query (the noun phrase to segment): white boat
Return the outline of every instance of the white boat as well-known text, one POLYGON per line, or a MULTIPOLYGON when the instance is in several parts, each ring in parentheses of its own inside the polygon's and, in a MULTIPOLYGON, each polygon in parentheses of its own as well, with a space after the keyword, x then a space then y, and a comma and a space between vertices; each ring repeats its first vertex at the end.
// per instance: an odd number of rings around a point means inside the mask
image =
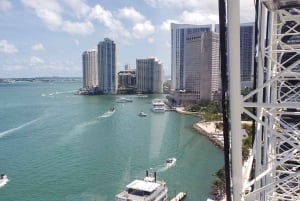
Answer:
POLYGON ((142 201, 140 200, 147 201, 165 201, 168 199, 167 195, 168 189, 165 182, 156 180, 156 174, 154 171, 154 176, 149 176, 147 170, 146 177, 142 180, 135 180, 130 183, 126 186, 126 190, 116 195, 115 198, 116 201, 142 201))
POLYGON ((167 168, 174 166, 176 163, 176 158, 168 158, 165 163, 166 167, 169 167, 167 168))
POLYGON ((142 112, 141 111, 138 115, 141 117, 146 117, 148 115, 146 113, 142 112))
POLYGON ((119 98, 115 101, 118 103, 122 103, 133 102, 133 100, 128 98, 122 97, 119 98))
POLYGON ((165 105, 163 101, 164 100, 158 99, 154 99, 152 102, 152 111, 155 112, 165 112, 166 108, 165 109, 165 105))
POLYGON ((7 176, 5 174, 1 174, 0 177, 0 188, 4 186, 9 180, 7 176))

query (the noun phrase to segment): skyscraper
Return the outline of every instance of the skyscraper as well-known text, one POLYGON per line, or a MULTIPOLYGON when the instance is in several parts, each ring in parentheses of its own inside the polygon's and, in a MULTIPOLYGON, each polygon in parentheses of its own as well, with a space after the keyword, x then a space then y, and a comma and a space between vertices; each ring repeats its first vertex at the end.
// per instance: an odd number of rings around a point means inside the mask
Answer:
POLYGON ((117 70, 116 59, 117 61, 116 54, 116 47, 115 42, 107 38, 105 38, 104 41, 99 42, 98 47, 98 68, 99 86, 99 90, 103 92, 105 94, 116 94, 117 92, 118 81, 117 80, 117 70))
POLYGON ((137 90, 141 92, 148 93, 162 93, 163 91, 163 70, 162 63, 156 58, 149 58, 145 59, 137 59, 136 62, 136 78, 137 90))
POLYGON ((242 87, 249 86, 247 87, 252 87, 253 77, 254 56, 254 31, 255 31, 254 27, 254 23, 242 23, 240 26, 240 63, 241 81, 242 87))
POLYGON ((172 86, 172 90, 184 90, 185 88, 185 82, 186 78, 185 76, 186 50, 186 40, 187 34, 190 34, 200 32, 207 32, 212 31, 212 25, 199 25, 179 24, 171 23, 171 74, 172 86))
POLYGON ((95 88, 98 84, 98 75, 97 56, 97 50, 93 49, 91 49, 86 51, 85 51, 82 56, 83 68, 83 88, 90 88, 88 89, 95 88))
POLYGON ((213 94, 218 91, 219 86, 219 34, 212 32, 197 32, 199 33, 188 34, 186 40, 186 60, 185 71, 184 69, 186 79, 185 84, 185 96, 190 96, 190 100, 186 99, 192 103, 196 103, 202 100, 213 100, 213 94))

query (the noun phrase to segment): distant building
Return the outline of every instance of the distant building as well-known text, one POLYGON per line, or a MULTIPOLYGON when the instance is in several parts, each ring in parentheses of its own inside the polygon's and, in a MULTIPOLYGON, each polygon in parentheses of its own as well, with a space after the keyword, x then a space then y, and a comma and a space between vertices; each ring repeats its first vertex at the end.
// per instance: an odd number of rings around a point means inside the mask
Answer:
POLYGON ((148 93, 162 93, 163 91, 163 67, 161 62, 156 58, 149 58, 145 59, 137 59, 136 62, 136 83, 137 89, 139 92, 148 93))
POLYGON ((136 72, 133 70, 126 70, 124 71, 120 71, 118 74, 119 88, 125 88, 132 87, 136 87, 136 72))
POLYGON ((240 62, 241 82, 242 88, 247 87, 253 88, 253 82, 254 62, 254 36, 255 32, 254 23, 242 23, 240 26, 240 62))
POLYGON ((125 71, 130 71, 131 69, 131 68, 130 64, 125 64, 125 71))
MULTIPOLYGON (((255 29, 254 24, 255 23, 252 22, 248 23, 241 23, 240 26, 240 60, 241 86, 242 88, 247 87, 253 88, 253 82, 254 76, 253 78, 254 66, 254 44, 254 39, 255 29)), ((215 25, 216 29, 215 29, 219 34, 219 25, 215 25)))
POLYGON ((172 86, 172 90, 184 90, 185 88, 186 78, 185 74, 186 56, 186 38, 188 34, 190 34, 202 32, 211 32, 213 28, 212 24, 208 25, 199 25, 179 24, 171 23, 171 74, 172 86))
POLYGON ((85 51, 82 56, 83 74, 83 88, 90 89, 97 87, 98 83, 98 73, 97 54, 97 50, 93 49, 92 49, 85 51))
POLYGON ((104 41, 99 42, 98 47, 98 64, 99 72, 98 70, 99 82, 99 90, 103 92, 105 94, 116 94, 117 92, 117 87, 118 83, 117 78, 117 68, 116 61, 117 63, 116 52, 116 44, 111 40, 105 37, 104 41))
POLYGON ((220 74, 219 65, 219 34, 212 32, 199 32, 197 33, 192 33, 187 35, 186 40, 186 59, 184 72, 185 76, 185 90, 180 90, 174 91, 173 95, 174 101, 177 105, 185 105, 196 104, 204 100, 210 101, 215 99, 213 99, 219 88, 219 78, 220 74))

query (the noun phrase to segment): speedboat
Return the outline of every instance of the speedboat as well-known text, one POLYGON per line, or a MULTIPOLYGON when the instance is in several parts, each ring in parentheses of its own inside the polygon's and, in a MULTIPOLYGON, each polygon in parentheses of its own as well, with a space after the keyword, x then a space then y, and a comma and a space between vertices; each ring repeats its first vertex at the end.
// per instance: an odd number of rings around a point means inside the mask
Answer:
POLYGON ((0 177, 0 188, 4 186, 9 180, 7 176, 5 174, 1 174, 0 177))
POLYGON ((152 111, 155 112, 165 112, 165 105, 163 101, 164 100, 158 99, 154 99, 152 102, 152 111))
POLYGON ((122 97, 121 97, 115 101, 118 103, 122 103, 133 102, 133 100, 128 98, 122 97))
POLYGON ((169 167, 167 168, 174 166, 176 163, 176 158, 168 158, 165 162, 166 167, 169 167))
POLYGON ((146 113, 142 112, 141 111, 138 115, 141 117, 146 117, 148 115, 146 113))
POLYGON ((156 172, 154 172, 154 176, 150 176, 148 175, 148 171, 146 171, 146 177, 142 180, 135 180, 130 183, 126 186, 126 190, 116 195, 115 198, 116 201, 129 201, 127 200, 134 201, 166 201, 168 198, 167 194, 168 190, 168 189, 165 182, 163 181, 157 181, 156 178, 156 172))

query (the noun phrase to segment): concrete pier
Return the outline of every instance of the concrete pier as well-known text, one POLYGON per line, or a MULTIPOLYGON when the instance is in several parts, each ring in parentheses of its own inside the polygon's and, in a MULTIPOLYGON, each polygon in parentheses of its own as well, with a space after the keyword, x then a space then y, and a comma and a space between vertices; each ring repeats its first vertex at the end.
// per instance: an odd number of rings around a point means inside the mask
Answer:
POLYGON ((184 199, 185 198, 187 194, 185 192, 182 192, 178 193, 175 197, 170 200, 171 201, 180 201, 184 199))

